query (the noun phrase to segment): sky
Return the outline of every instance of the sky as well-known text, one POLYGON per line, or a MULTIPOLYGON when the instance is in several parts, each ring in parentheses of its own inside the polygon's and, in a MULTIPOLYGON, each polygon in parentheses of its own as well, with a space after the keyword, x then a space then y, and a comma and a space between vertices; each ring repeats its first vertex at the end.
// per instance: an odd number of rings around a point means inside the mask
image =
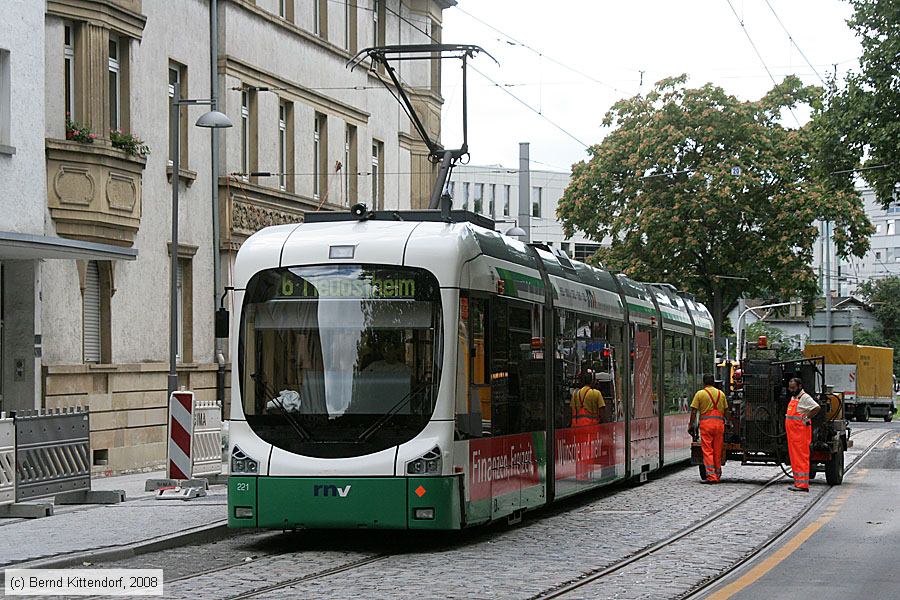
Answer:
MULTIPOLYGON (((779 83, 786 75, 795 74, 808 84, 819 84, 836 70, 839 78, 858 68, 859 44, 846 22, 853 12, 845 0, 729 0, 710 0, 458 0, 458 6, 444 11, 443 42, 477 44, 499 60, 499 66, 484 54, 474 60, 469 75, 469 146, 472 164, 518 167, 519 142, 529 142, 533 169, 568 170, 573 163, 587 158, 584 146, 599 142, 609 130, 601 125, 604 115, 616 100, 647 91, 661 78, 687 73, 690 85, 698 87, 710 81, 743 100, 761 98, 773 85, 765 67, 779 83), (763 59, 755 53, 747 34, 763 59)), ((442 89, 445 100, 442 122, 442 142, 445 147, 458 147, 461 141, 461 76, 458 64, 444 63, 442 89)), ((801 124, 808 118, 808 111, 794 111, 801 124)), ((784 125, 796 126, 793 116, 784 125)))

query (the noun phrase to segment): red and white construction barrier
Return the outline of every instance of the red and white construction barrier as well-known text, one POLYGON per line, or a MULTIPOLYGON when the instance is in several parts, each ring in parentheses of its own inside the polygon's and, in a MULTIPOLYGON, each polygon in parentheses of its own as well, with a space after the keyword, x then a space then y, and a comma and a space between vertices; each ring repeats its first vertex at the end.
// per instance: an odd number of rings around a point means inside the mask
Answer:
POLYGON ((172 393, 169 403, 169 411, 167 476, 171 479, 185 480, 191 478, 192 465, 191 456, 194 396, 193 392, 187 391, 177 391, 172 393))
POLYGON ((222 429, 221 408, 215 401, 198 400, 192 391, 176 391, 170 396, 168 429, 167 476, 173 480, 185 480, 200 476, 220 475, 222 466, 221 433, 222 429))

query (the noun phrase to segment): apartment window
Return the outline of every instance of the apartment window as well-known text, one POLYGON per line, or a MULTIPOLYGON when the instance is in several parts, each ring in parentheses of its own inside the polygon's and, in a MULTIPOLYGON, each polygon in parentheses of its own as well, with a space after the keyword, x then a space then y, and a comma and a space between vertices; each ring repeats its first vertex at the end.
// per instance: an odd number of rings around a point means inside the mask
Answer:
MULTIPOLYGON (((173 166, 176 122, 171 109, 171 103, 177 89, 179 99, 186 99, 187 83, 187 70, 185 66, 173 61, 169 65, 168 78, 168 94, 169 102, 167 107, 169 116, 169 148, 168 165, 173 166)), ((188 138, 187 113, 186 106, 181 106, 179 139, 180 168, 184 169, 188 163, 188 138)))
POLYGON ((327 183, 327 117, 323 114, 315 112, 314 125, 313 154, 314 162, 314 187, 313 192, 314 198, 318 199, 321 195, 326 193, 327 183))
POLYGON ((372 197, 373 209, 384 209, 384 190, 383 153, 383 143, 377 140, 373 140, 372 147, 371 175, 372 185, 372 197))
POLYGON ((542 187, 532 187, 532 217, 539 218, 541 217, 542 191, 542 187))
POLYGON ((294 22, 294 0, 278 0, 278 13, 280 17, 290 22, 294 22))
POLYGON ((121 86, 120 63, 120 42, 117 36, 110 35, 108 45, 108 94, 110 115, 109 116, 110 130, 119 130, 121 127, 121 86))
POLYGON ((598 244, 582 244, 574 243, 574 259, 585 263, 601 246, 598 244))
POLYGON ((474 212, 480 214, 483 212, 483 204, 484 184, 480 183, 474 183, 474 212))
POLYGON ((373 11, 372 9, 373 21, 372 23, 373 27, 373 33, 372 42, 373 46, 379 46, 379 26, 381 7, 382 2, 379 0, 373 0, 373 11))
POLYGON ((314 33, 320 37, 327 38, 328 27, 327 24, 327 20, 328 2, 331 0, 312 0, 314 14, 313 19, 314 33))
POLYGON ((510 216, 510 207, 511 189, 511 185, 503 185, 503 216, 510 216))
POLYGON ((488 214, 492 219, 495 218, 495 204, 496 184, 491 184, 487 186, 488 202, 488 214))
POLYGON ((86 268, 83 295, 83 360, 87 363, 99 363, 101 359, 101 300, 99 269, 96 261, 88 261, 86 268))
POLYGON ((373 7, 372 11, 373 19, 372 23, 373 29, 372 36, 372 42, 374 46, 384 46, 386 34, 386 17, 385 0, 373 0, 373 7))
POLYGON ((250 93, 247 89, 241 92, 241 169, 244 179, 247 179, 247 175, 250 171, 250 101, 249 99, 250 93))
POLYGON ((342 165, 343 175, 343 186, 344 200, 346 205, 350 205, 351 199, 355 199, 358 195, 357 188, 357 175, 358 171, 357 148, 357 135, 355 126, 347 124, 345 131, 344 160, 342 165))
POLYGON ((881 223, 876 223, 875 226, 875 233, 876 235, 880 235, 882 232, 882 227, 881 223))
MULTIPOLYGON (((441 81, 441 64, 442 62, 437 54, 433 54, 434 58, 430 60, 430 82, 432 91, 436 93, 440 93, 441 81)), ((442 28, 435 20, 430 20, 430 39, 425 43, 442 44, 442 28)))
POLYGON ((83 304, 83 362, 88 363, 111 363, 110 350, 110 321, 111 273, 110 264, 106 261, 85 261, 84 265, 82 294, 83 304))
POLYGON ((893 220, 888 220, 886 224, 886 235, 894 235, 895 233, 895 221, 893 220))
POLYGON ((279 189, 283 191, 286 189, 287 153, 287 107, 283 101, 279 105, 278 137, 278 159, 279 181, 279 189))
POLYGON ((182 257, 177 260, 176 287, 176 301, 178 308, 176 358, 179 362, 192 362, 192 326, 193 322, 192 301, 192 262, 190 258, 182 257))
POLYGON ((0 49, 0 146, 11 146, 11 88, 10 65, 10 52, 4 49, 0 49))
POLYGON ((882 256, 880 251, 876 251, 875 254, 875 259, 877 260, 881 260, 882 256))
POLYGON ((359 0, 345 0, 344 5, 344 47, 352 53, 356 53, 356 2, 359 0))
POLYGON ((75 64, 74 41, 74 25, 71 23, 64 23, 64 74, 65 112, 74 119, 76 114, 75 109, 75 64))
POLYGON ((462 210, 469 210, 469 200, 470 182, 463 182, 462 189, 462 210))

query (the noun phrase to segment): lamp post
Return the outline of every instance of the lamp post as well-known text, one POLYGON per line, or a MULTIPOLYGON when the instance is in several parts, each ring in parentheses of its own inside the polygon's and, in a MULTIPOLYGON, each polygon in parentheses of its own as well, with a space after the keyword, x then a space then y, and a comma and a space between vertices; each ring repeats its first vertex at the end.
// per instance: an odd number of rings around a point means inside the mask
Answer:
MULTIPOLYGON (((174 125, 173 138, 172 214, 170 281, 170 328, 169 369, 167 384, 168 398, 178 387, 177 363, 178 327, 177 277, 179 245, 178 228, 180 173, 180 107, 192 105, 209 105, 213 110, 202 115, 196 122, 196 126, 212 129, 228 128, 233 126, 231 120, 224 114, 216 110, 216 102, 212 99, 181 99, 179 95, 179 85, 175 85, 170 107, 174 125)), ((213 185, 218 185, 214 180, 213 185)))

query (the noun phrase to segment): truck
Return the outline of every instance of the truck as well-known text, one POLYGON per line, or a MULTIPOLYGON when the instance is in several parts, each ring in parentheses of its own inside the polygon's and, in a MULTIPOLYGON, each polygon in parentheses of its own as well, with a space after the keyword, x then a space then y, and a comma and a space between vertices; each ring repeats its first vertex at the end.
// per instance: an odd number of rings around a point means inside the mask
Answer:
POLYGON ((825 379, 826 386, 831 387, 835 393, 843 396, 844 414, 848 417, 864 422, 873 417, 882 417, 885 422, 891 422, 895 409, 895 401, 893 367, 893 349, 889 348, 848 344, 808 344, 803 351, 805 357, 823 357, 828 366, 825 379))

